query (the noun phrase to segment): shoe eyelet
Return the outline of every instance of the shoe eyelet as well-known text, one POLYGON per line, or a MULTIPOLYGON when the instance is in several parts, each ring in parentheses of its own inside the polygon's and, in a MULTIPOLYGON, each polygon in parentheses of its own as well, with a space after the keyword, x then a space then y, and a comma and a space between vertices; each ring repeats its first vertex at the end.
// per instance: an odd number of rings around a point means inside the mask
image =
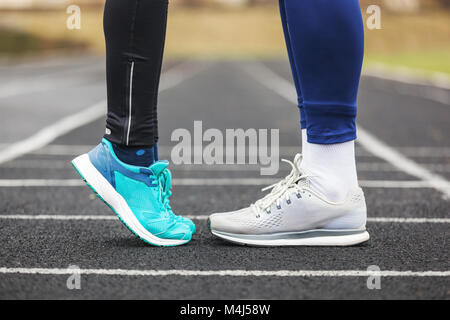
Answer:
POLYGON ((291 200, 289 198, 286 202, 288 202, 286 203, 290 205, 291 204, 291 200))
POLYGON ((256 214, 256 218, 260 218, 260 217, 259 213, 257 216, 256 214))
POLYGON ((281 205, 278 205, 276 206, 279 211, 281 209, 281 205))
POLYGON ((266 210, 267 215, 268 214, 271 214, 271 210, 269 209, 270 210, 266 210))
POLYGON ((296 194, 297 198, 301 198, 302 197, 300 193, 298 193, 296 194))

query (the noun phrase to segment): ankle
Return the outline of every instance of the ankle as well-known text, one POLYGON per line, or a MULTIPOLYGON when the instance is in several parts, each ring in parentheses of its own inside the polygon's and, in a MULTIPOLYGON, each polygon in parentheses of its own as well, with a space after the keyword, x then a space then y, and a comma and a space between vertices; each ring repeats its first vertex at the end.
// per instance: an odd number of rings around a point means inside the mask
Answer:
POLYGON ((329 176, 322 176, 314 175, 309 178, 309 188, 313 191, 319 194, 329 201, 334 202, 343 202, 347 198, 348 194, 353 187, 340 181, 338 177, 327 175, 329 176))
POLYGON ((341 202, 345 200, 350 190, 358 186, 357 177, 355 156, 354 147, 354 141, 350 141, 342 143, 327 145, 314 144, 306 142, 306 151, 301 165, 301 169, 310 176, 310 185, 312 190, 317 192, 330 201, 337 202, 341 202))
POLYGON ((120 160, 125 163, 131 165, 143 167, 148 167, 158 160, 157 144, 151 147, 133 147, 114 144, 112 144, 114 152, 119 159, 120 160))

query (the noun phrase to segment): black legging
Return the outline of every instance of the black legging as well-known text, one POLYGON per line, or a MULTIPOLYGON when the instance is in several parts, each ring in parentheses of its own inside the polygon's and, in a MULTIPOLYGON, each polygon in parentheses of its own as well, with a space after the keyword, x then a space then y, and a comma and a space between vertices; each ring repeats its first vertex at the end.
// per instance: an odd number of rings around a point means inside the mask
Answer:
POLYGON ((152 147, 158 140, 157 107, 158 90, 164 46, 167 17, 168 0, 107 0, 104 13, 104 29, 106 44, 107 89, 108 105, 106 131, 105 138, 119 145, 130 146, 152 147))

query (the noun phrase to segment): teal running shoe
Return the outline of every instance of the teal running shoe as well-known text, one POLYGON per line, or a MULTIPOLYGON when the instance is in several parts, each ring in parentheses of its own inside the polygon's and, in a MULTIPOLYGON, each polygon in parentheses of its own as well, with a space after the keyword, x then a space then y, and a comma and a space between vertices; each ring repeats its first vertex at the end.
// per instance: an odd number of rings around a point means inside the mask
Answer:
POLYGON ((190 228, 192 234, 196 233, 196 227, 192 220, 182 216, 175 215, 172 210, 170 204, 170 196, 172 195, 171 188, 171 181, 172 177, 169 169, 165 168, 161 173, 161 189, 164 209, 178 222, 183 223, 190 228))
POLYGON ((170 193, 170 173, 167 168, 168 161, 157 161, 148 168, 129 165, 124 163, 118 159, 113 150, 111 143, 104 138, 99 145, 88 153, 75 158, 72 163, 77 172, 87 184, 117 215, 122 222, 139 238, 149 244, 157 246, 174 246, 186 244, 192 239, 192 233, 190 227, 168 210, 170 193))

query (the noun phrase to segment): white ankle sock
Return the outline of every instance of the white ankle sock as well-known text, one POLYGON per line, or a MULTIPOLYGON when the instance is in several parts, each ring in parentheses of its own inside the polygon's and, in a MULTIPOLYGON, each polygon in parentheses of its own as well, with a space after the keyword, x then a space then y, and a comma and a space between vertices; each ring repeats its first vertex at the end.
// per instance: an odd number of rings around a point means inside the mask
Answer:
POLYGON ((314 176, 310 178, 310 187, 315 191, 321 194, 330 201, 337 202, 341 202, 345 200, 349 191, 358 186, 356 166, 354 141, 327 145, 310 143, 302 139, 303 159, 301 165, 306 174, 314 176))
POLYGON ((302 152, 303 158, 307 152, 306 150, 307 148, 307 131, 306 129, 302 129, 301 131, 302 139, 302 152))

